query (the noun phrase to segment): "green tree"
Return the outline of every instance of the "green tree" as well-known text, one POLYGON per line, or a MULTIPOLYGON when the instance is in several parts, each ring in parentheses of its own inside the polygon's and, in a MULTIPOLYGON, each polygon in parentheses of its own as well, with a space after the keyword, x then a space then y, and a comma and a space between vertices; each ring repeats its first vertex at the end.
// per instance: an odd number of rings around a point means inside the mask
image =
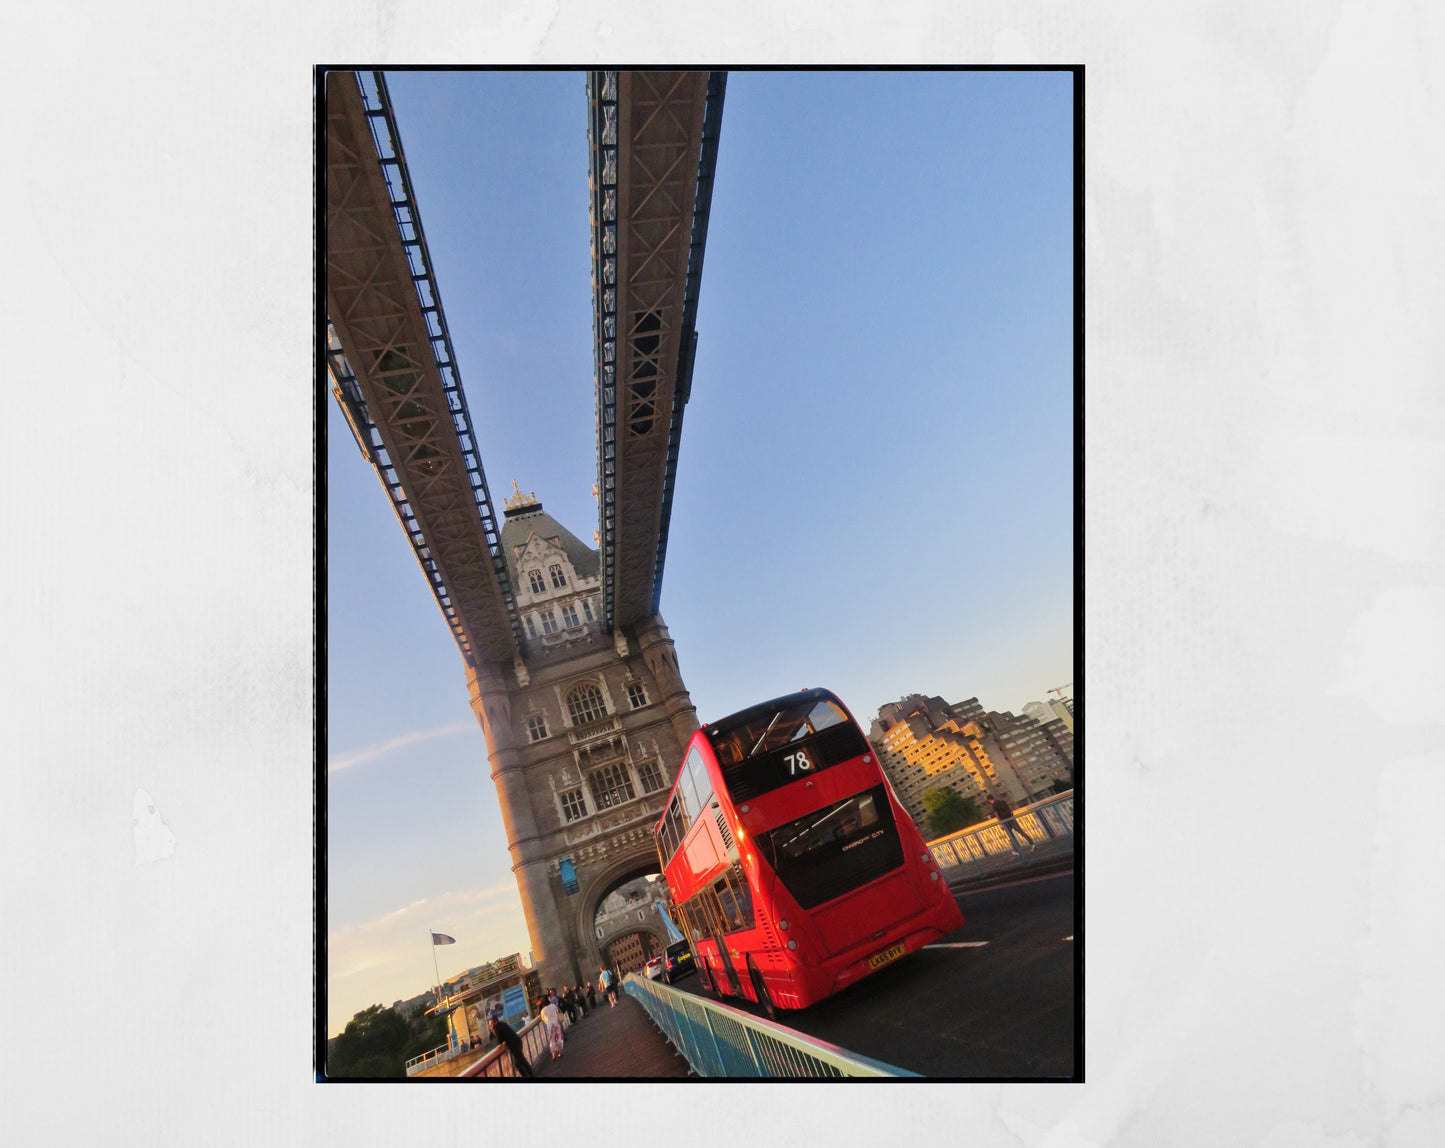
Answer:
POLYGON ((448 1022, 446 1016, 427 1015, 424 1010, 420 1009, 410 1018, 410 1039, 401 1052, 404 1061, 423 1054, 448 1042, 448 1022))
POLYGON ((411 1027, 405 1019, 393 1010, 379 1005, 374 1005, 356 1014, 337 1038, 327 1064, 328 1076, 404 1077, 405 1050, 412 1037, 411 1027))
POLYGON ((983 819, 972 799, 963 797, 958 791, 947 785, 925 790, 922 796, 930 835, 935 837, 944 835, 973 824, 983 819))

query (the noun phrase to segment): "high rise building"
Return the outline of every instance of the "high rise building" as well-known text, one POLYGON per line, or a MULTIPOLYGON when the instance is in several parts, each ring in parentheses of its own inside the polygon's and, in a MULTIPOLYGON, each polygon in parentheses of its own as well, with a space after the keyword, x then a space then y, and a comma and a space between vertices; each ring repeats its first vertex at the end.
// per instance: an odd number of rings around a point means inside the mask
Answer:
POLYGON ((1055 718, 1040 724, 1040 730, 1067 766, 1071 776, 1074 764, 1074 737, 1071 729, 1062 719, 1055 718))
POLYGON ((914 820, 928 833, 924 793, 944 785, 954 789, 986 814, 988 796, 1001 796, 1014 806, 1029 804, 1072 786, 1072 732, 1051 712, 1044 726, 1029 716, 986 710, 976 697, 949 705, 941 697, 912 694, 881 707, 868 735, 899 800, 914 820))
POLYGON ((902 805, 928 835, 927 816, 923 796, 929 789, 948 786, 984 809, 983 799, 988 792, 999 792, 1002 783, 989 762, 972 751, 963 725, 942 698, 914 694, 882 707, 870 730, 870 739, 902 805))
POLYGON ((1008 761, 1010 769, 1026 792, 1029 801, 1033 801, 1071 787, 1072 761, 1063 759, 1055 743, 1032 717, 1004 712, 989 712, 987 722, 995 741, 1008 761))
POLYGON ((1073 699, 1060 697, 1050 699, 1047 703, 1034 701, 1024 705, 1023 711, 1041 725, 1056 719, 1063 721, 1072 734, 1074 721, 1074 712, 1073 699))

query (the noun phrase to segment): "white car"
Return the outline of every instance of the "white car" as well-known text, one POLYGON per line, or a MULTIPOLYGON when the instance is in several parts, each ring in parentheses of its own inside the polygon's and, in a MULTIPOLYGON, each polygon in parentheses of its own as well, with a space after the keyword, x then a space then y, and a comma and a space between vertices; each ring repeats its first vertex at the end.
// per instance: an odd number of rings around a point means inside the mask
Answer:
POLYGON ((664 976, 665 955, 660 955, 649 960, 645 967, 645 975, 650 979, 658 979, 664 976))

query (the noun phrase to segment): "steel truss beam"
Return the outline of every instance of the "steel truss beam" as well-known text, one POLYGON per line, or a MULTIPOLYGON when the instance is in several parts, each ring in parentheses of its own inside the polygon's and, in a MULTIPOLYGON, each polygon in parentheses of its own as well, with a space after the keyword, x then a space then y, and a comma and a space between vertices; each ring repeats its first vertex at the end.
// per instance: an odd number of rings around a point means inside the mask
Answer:
POLYGON ((609 631, 645 619, 658 611, 683 409, 689 394, 696 347, 695 318, 725 85, 724 72, 594 71, 588 77, 598 456, 599 532, 603 578, 603 624, 609 631))
POLYGON ((363 453, 377 470, 467 664, 514 658, 525 647, 492 503, 383 75, 332 71, 326 78, 326 294, 330 326, 327 352, 335 391, 363 453))

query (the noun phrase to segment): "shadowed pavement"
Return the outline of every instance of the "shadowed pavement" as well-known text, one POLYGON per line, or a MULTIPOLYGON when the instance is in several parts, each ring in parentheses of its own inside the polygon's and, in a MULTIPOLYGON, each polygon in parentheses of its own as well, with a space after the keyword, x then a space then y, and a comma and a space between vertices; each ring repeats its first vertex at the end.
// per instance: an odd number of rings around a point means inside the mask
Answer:
POLYGON ((690 1073, 688 1064, 650 1019, 639 1003, 625 993, 620 993, 616 1007, 610 1007, 600 997, 596 1009, 566 1031, 563 1056, 554 1062, 545 1050, 534 1062, 535 1076, 547 1079, 626 1078, 684 1078, 690 1073))

